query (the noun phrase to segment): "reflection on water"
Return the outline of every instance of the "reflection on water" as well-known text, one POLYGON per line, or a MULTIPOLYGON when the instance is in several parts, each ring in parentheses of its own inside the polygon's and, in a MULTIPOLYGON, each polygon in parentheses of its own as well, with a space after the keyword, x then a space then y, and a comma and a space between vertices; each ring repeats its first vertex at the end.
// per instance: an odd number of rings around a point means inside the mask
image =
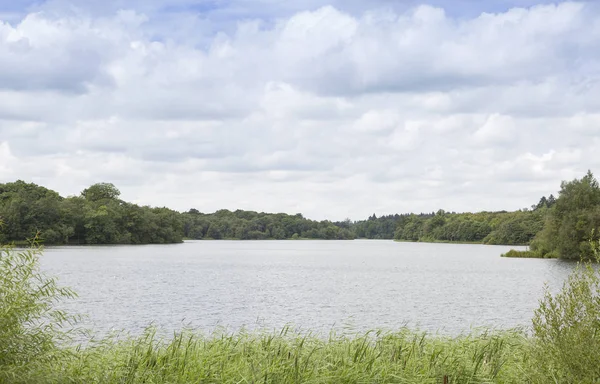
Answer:
POLYGON ((68 309, 88 315, 88 321, 95 330, 123 329, 136 333, 152 323, 166 330, 176 330, 188 325, 209 331, 218 326, 274 329, 289 324, 316 331, 328 331, 332 328, 350 327, 356 330, 377 328, 396 329, 404 325, 454 334, 469 330, 471 326, 505 327, 528 326, 546 282, 553 289, 557 289, 575 265, 555 260, 509 259, 498 257, 511 247, 447 244, 400 243, 389 241, 357 240, 352 241, 188 241, 183 244, 167 245, 83 247, 56 247, 46 249, 42 262, 44 269, 59 277, 61 284, 73 287, 80 297, 68 305, 68 309))

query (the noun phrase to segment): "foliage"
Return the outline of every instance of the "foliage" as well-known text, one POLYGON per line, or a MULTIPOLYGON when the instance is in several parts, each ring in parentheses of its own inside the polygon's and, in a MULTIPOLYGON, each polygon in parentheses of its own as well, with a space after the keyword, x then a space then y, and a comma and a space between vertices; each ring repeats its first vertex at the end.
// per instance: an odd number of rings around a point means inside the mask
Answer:
POLYGON ((33 184, 27 184, 20 180, 14 183, 0 184, 0 220, 5 223, 0 229, 0 243, 16 240, 23 241, 33 236, 39 231, 44 231, 52 228, 56 233, 52 236, 57 236, 56 232, 62 231, 64 224, 62 220, 61 204, 64 199, 55 192, 33 184))
MULTIPOLYGON (((527 209, 511 212, 450 213, 440 210, 434 213, 387 216, 382 220, 378 219, 373 215, 368 221, 356 223, 355 228, 377 228, 376 222, 386 220, 394 220, 396 224, 394 239, 399 240, 437 242, 471 242, 504 245, 531 245, 531 251, 522 252, 512 251, 506 257, 532 257, 549 258, 558 257, 568 259, 589 259, 593 256, 589 240, 597 240, 600 235, 600 185, 589 170, 583 178, 561 183, 561 189, 557 199, 552 195, 541 198, 538 204, 532 206, 531 210, 527 209)), ((371 233, 367 231, 356 232, 365 234, 368 238, 371 233)))
POLYGON ((429 335, 404 329, 391 333, 381 331, 351 336, 340 336, 333 334, 325 338, 284 328, 279 334, 238 332, 234 334, 218 332, 208 336, 190 332, 178 333, 169 341, 161 340, 152 328, 141 337, 122 340, 109 340, 81 351, 75 359, 65 359, 62 364, 45 371, 39 382, 59 383, 70 382, 105 383, 359 383, 440 383, 446 375, 452 383, 519 382, 519 373, 515 368, 526 347, 523 336, 517 332, 489 333, 485 332, 453 338, 429 335))
POLYGON ((575 258, 590 258, 588 238, 591 229, 600 228, 600 188, 590 171, 583 179, 562 183, 559 198, 543 196, 532 208, 509 212, 505 211, 470 213, 458 213, 441 210, 430 213, 389 215, 378 217, 374 214, 366 220, 353 222, 348 219, 338 222, 308 220, 301 215, 275 214, 242 210, 230 211, 225 209, 210 213, 203 213, 194 208, 182 214, 165 208, 142 207, 119 200, 120 192, 112 183, 98 183, 82 191, 81 196, 64 198, 45 188, 20 181, 0 185, 0 217, 7 223, 0 231, 0 241, 22 241, 39 231, 46 243, 109 244, 179 243, 183 238, 196 239, 229 239, 252 240, 277 239, 350 239, 359 238, 435 242, 457 242, 511 245, 531 245, 529 256, 575 258))
POLYGON ((320 239, 351 239, 355 237, 348 222, 337 223, 308 220, 300 214, 293 215, 221 210, 211 214, 205 214, 193 209, 183 214, 166 208, 143 207, 120 200, 120 191, 111 183, 101 183, 90 186, 78 196, 63 198, 55 192, 34 184, 18 181, 13 183, 0 184, 0 216, 6 223, 0 230, 0 242, 22 242, 36 233, 40 233, 42 241, 47 244, 136 244, 181 242, 184 237, 194 239, 286 239, 297 238, 320 239))
POLYGON ((507 212, 449 213, 442 210, 429 214, 423 214, 398 215, 394 237, 397 240, 436 242, 457 242, 514 245, 527 245, 535 235, 541 229, 548 209, 542 208, 534 211, 525 210, 513 212, 507 212))
POLYGON ((306 219, 300 214, 295 215, 258 213, 257 212, 237 210, 233 212, 226 210, 220 210, 212 214, 203 214, 194 209, 184 214, 184 233, 187 238, 196 239, 230 239, 251 240, 274 239, 296 239, 300 238, 315 239, 341 240, 354 238, 354 234, 348 229, 327 221, 320 222, 306 219))
POLYGON ((374 214, 366 220, 353 223, 350 226, 358 238, 377 239, 393 239, 397 227, 406 219, 407 215, 390 215, 378 217, 374 214))
POLYGON ((556 199, 552 193, 547 199, 545 196, 542 197, 538 203, 538 204, 531 206, 532 210, 534 210, 546 208, 551 208, 556 203, 556 199))
POLYGON ((509 250, 509 251, 501 255, 502 257, 513 258, 539 258, 543 257, 538 253, 530 250, 525 251, 509 250))
POLYGON ((97 183, 82 191, 81 196, 87 200, 94 202, 104 200, 112 200, 117 199, 120 195, 120 191, 111 183, 97 183))
POLYGON ((170 243, 181 242, 183 237, 183 220, 178 212, 164 208, 141 207, 118 199, 120 193, 114 185, 105 183, 96 184, 84 190, 79 197, 63 198, 55 192, 34 184, 19 181, 12 183, 0 184, 0 217, 6 224, 0 228, 0 242, 22 242, 40 232, 40 240, 47 244, 125 244, 170 243))
POLYGON ((55 279, 46 276, 40 272, 38 259, 41 251, 38 247, 18 252, 11 248, 3 247, 0 251, 0 382, 6 382, 27 376, 26 368, 39 363, 52 364, 58 359, 66 358, 58 344, 69 340, 69 334, 61 330, 65 324, 71 324, 77 319, 54 307, 57 302, 66 298, 72 298, 76 295, 72 290, 58 286, 55 279))
MULTIPOLYGON (((533 327, 536 344, 533 353, 533 360, 538 362, 533 365, 541 369, 535 371, 540 381, 572 383, 590 383, 600 381, 600 273, 590 263, 578 265, 577 269, 569 276, 563 287, 562 291, 553 296, 547 288, 544 297, 541 301, 533 319, 533 327)), ((598 243, 596 242, 591 245, 593 252, 598 260, 598 243)))
POLYGON ((527 244, 542 227, 549 199, 545 199, 542 207, 533 211, 465 213, 447 213, 442 210, 429 214, 398 214, 378 217, 374 214, 366 220, 353 222, 348 219, 340 222, 308 220, 301 215, 272 214, 238 210, 234 211, 222 210, 209 214, 193 209, 181 214, 164 208, 142 207, 119 200, 120 192, 112 183, 101 183, 90 186, 78 196, 63 198, 55 192, 33 184, 19 181, 0 185, 0 217, 4 218, 6 226, 0 229, 0 241, 23 241, 39 231, 45 244, 135 244, 180 242, 183 238, 198 239, 229 239, 252 240, 275 239, 352 239, 356 238, 409 240, 414 241, 438 241, 481 242, 491 244, 527 244))
POLYGON ((561 189, 554 205, 550 211, 542 231, 537 234, 531 245, 531 249, 546 257, 555 256, 566 259, 589 259, 593 256, 589 240, 596 240, 600 229, 600 186, 589 170, 583 178, 561 183, 561 189), (590 233, 595 234, 594 238, 590 239, 590 233))

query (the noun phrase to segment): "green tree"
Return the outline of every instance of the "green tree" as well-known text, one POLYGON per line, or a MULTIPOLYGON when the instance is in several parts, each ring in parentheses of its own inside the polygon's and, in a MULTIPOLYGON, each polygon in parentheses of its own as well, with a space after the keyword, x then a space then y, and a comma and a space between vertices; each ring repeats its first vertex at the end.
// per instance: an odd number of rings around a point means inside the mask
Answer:
POLYGON ((589 170, 583 178, 561 183, 561 189, 558 197, 550 212, 543 229, 536 237, 532 244, 532 249, 543 256, 549 255, 567 259, 577 259, 581 258, 588 259, 592 257, 592 252, 589 241, 590 232, 597 235, 600 228, 600 186, 590 170, 589 170))
POLYGON ((548 203, 549 204, 547 199, 544 195, 540 200, 537 205, 532 208, 536 209, 540 209, 548 207, 548 203))
POLYGON ((120 191, 111 183, 97 183, 85 189, 81 192, 81 196, 90 201, 95 202, 107 199, 117 199, 120 195, 120 191))

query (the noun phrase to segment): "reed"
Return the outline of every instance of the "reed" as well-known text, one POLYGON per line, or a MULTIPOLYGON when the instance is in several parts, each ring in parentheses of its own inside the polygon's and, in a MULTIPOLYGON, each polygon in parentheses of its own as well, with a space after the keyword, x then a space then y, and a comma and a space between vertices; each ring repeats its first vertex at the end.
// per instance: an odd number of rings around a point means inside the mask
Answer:
POLYGON ((39 373, 44 382, 65 383, 318 383, 441 383, 445 375, 450 383, 519 382, 519 367, 526 353, 528 342, 522 333, 514 331, 492 333, 484 331, 470 335, 451 338, 402 329, 396 332, 379 331, 350 336, 339 336, 332 334, 326 338, 285 328, 276 334, 250 332, 202 334, 188 331, 176 334, 170 339, 159 338, 155 329, 149 328, 142 337, 119 340, 105 340, 92 347, 77 351, 50 370, 45 369, 39 373))

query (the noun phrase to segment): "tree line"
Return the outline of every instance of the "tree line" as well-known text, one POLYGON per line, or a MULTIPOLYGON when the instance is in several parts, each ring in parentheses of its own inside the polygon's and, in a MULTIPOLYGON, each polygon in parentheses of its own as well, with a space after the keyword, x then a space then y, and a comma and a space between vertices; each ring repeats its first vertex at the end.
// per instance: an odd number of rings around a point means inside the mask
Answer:
POLYGON ((0 243, 23 242, 39 234, 41 240, 48 244, 136 244, 181 242, 183 237, 183 221, 180 213, 170 209, 138 206, 119 199, 120 192, 114 185, 106 183, 96 184, 86 189, 78 196, 63 198, 56 192, 35 184, 18 181, 12 183, 0 184, 0 243))
POLYGON ((317 221, 306 219, 302 215, 272 214, 238 210, 233 212, 224 209, 208 215, 194 209, 181 213, 170 209, 135 205, 119 199, 120 191, 111 183, 95 184, 81 192, 80 196, 62 197, 56 192, 36 184, 17 181, 0 185, 0 244, 12 243, 22 243, 38 234, 45 244, 140 244, 181 242, 184 238, 197 239, 242 239, 246 240, 271 239, 355 239, 354 233, 343 223, 336 224, 329 221, 317 221))
POLYGON ((82 191, 79 196, 62 197, 56 192, 35 184, 18 181, 0 185, 0 239, 0 243, 21 242, 38 233, 47 244, 135 244, 180 242, 184 239, 229 239, 252 240, 277 239, 330 239, 345 240, 358 238, 432 242, 461 242, 512 245, 530 245, 534 256, 572 258, 591 254, 588 240, 597 239, 600 228, 600 187, 590 171, 583 178, 562 183, 558 196, 543 197, 531 207, 512 212, 505 211, 470 213, 447 212, 441 209, 436 212, 415 214, 397 214, 378 217, 374 214, 365 220, 355 221, 348 220, 335 222, 310 220, 299 214, 292 215, 281 213, 276 214, 239 210, 234 211, 222 210, 212 213, 203 213, 194 208, 182 213, 166 208, 141 206, 120 200, 120 191, 111 183, 95 184, 82 191))
POLYGON ((431 213, 409 214, 397 214, 378 217, 374 214, 366 220, 353 223, 352 228, 356 236, 360 238, 379 239, 393 239, 401 241, 478 243, 498 245, 527 245, 542 228, 546 217, 554 204, 555 199, 551 194, 550 198, 542 197, 539 203, 529 208, 511 212, 504 211, 492 212, 466 213, 447 212, 442 209, 431 213))
POLYGON ((340 223, 333 223, 329 221, 315 221, 304 218, 301 214, 291 215, 282 213, 274 214, 237 210, 233 212, 225 209, 211 214, 200 213, 196 208, 182 214, 185 237, 193 239, 228 239, 251 240, 280 239, 312 239, 345 240, 354 239, 355 235, 349 227, 345 227, 340 223))

